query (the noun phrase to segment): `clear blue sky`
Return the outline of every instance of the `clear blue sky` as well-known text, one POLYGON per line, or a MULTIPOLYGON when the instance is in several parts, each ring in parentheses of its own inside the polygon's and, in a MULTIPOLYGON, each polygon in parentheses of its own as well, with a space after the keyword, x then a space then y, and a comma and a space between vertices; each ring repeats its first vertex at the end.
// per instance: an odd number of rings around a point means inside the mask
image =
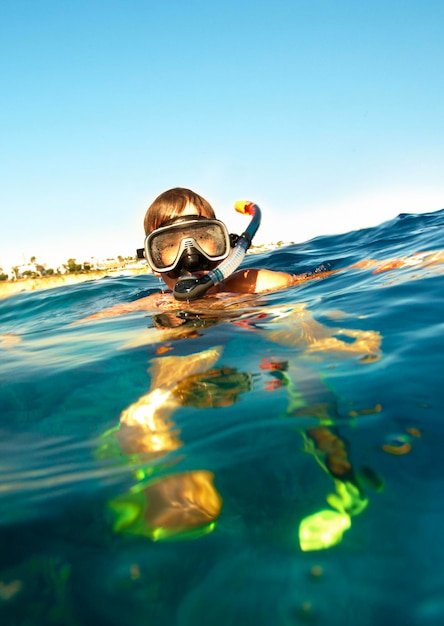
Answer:
POLYGON ((75 257, 79 262, 91 256, 130 254, 143 243, 142 221, 146 207, 161 192, 173 186, 188 186, 206 197, 231 230, 241 231, 246 220, 231 209, 235 200, 246 197, 260 204, 265 217, 256 241, 302 241, 310 237, 374 225, 403 212, 420 213, 444 208, 444 0, 223 0, 65 0, 2 0, 0 7, 0 52, 1 74, 0 109, 0 265, 19 263, 33 255, 49 264, 75 257))

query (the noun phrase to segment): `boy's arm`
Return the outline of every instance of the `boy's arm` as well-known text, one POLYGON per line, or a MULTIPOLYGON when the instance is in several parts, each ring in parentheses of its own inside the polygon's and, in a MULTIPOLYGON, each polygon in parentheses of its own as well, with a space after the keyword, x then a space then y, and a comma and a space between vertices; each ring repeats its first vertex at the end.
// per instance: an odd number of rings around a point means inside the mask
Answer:
POLYGON ((290 273, 259 269, 247 269, 237 271, 224 280, 220 287, 220 291, 228 291, 238 293, 259 293, 284 288, 290 286, 293 282, 294 277, 290 273))
POLYGON ((321 269, 317 271, 298 275, 293 275, 285 272, 262 269, 255 269, 239 270, 225 280, 222 284, 222 290, 240 293, 261 293, 281 289, 313 279, 324 278, 332 274, 350 269, 358 269, 373 268, 373 273, 377 273, 409 267, 428 267, 444 263, 444 249, 431 252, 419 252, 406 257, 394 258, 382 261, 370 259, 364 260, 346 268, 333 270, 321 269))
POLYGON ((427 267, 444 262, 444 250, 439 250, 432 252, 418 252, 406 257, 386 259, 382 261, 370 259, 366 259, 355 264, 345 269, 361 269, 374 268, 373 273, 378 273, 406 267, 415 267, 413 266, 427 267))
POLYGON ((89 316, 83 318, 74 322, 76 324, 98 319, 118 316, 137 311, 146 310, 152 310, 157 294, 153 294, 132 302, 117 304, 89 316))
POLYGON ((335 273, 340 270, 325 270, 297 275, 291 274, 286 272, 262 269, 248 269, 244 270, 239 270, 230 276, 221 284, 220 291, 229 291, 239 293, 262 293, 282 289, 310 280, 318 278, 323 278, 331 274, 335 273))

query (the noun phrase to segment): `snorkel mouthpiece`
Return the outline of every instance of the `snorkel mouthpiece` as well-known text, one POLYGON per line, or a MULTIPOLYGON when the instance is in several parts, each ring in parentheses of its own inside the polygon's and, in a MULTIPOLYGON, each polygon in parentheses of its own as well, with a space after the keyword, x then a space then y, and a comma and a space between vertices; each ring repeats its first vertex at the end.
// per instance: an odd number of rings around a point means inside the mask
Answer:
POLYGON ((237 201, 234 206, 235 210, 240 213, 251 216, 251 220, 247 228, 237 241, 233 249, 229 255, 220 265, 203 276, 197 276, 193 275, 179 278, 174 287, 173 294, 176 299, 182 301, 188 301, 200 298, 213 286, 221 282, 234 272, 240 265, 245 255, 260 224, 261 218, 261 212, 259 207, 254 203, 247 201, 237 201))

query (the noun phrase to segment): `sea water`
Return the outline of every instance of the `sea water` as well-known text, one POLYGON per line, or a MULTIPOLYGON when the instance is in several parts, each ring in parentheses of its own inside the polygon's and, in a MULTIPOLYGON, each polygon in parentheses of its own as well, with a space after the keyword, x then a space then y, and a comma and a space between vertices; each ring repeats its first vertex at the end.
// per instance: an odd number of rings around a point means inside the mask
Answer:
POLYGON ((415 262, 414 253, 443 249, 444 211, 419 215, 402 215, 377 227, 313 240, 245 258, 244 267, 261 267, 301 274, 314 272, 314 278, 285 290, 259 296, 245 296, 213 311, 197 313, 185 303, 164 318, 162 308, 76 323, 101 310, 163 291, 154 275, 113 277, 42 291, 21 293, 0 301, 0 625, 62 625, 198 626, 219 625, 406 625, 437 626, 444 623, 444 483, 443 264, 415 262), (213 498, 212 522, 194 533, 161 532, 187 502, 190 521, 198 508, 183 476, 204 476, 213 498), (351 523, 328 546, 302 546, 301 524, 323 510, 351 523), (341 497, 341 483, 328 464, 330 450, 313 444, 321 431, 351 465, 352 482, 360 491, 356 498, 363 506, 351 511, 341 497), (131 451, 110 441, 139 401, 144 403, 148 449, 134 436, 131 451), (176 492, 158 506, 163 522, 147 522, 154 499, 152 488, 173 476, 176 492), (356 267, 363 259, 385 260, 411 256, 412 263, 379 271, 376 265, 356 267), (161 407, 153 408, 154 394, 160 391, 170 398, 161 407), (210 355, 207 367, 193 365, 201 354, 210 355), (143 498, 143 515, 133 502, 143 498), (175 317, 180 329, 168 329, 175 317))

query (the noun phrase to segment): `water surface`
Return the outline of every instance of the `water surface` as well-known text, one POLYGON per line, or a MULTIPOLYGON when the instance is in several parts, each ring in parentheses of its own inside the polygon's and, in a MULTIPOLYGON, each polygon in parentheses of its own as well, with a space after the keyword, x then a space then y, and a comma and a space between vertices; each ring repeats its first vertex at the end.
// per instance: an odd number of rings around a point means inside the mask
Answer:
POLYGON ((345 270, 268 295, 243 297, 197 314, 191 305, 165 312, 161 308, 80 323, 73 323, 106 308, 162 291, 159 281, 151 275, 109 278, 37 292, 20 293, 0 302, 0 556, 0 624, 9 625, 83 624, 192 626, 253 624, 260 626, 314 623, 321 625, 439 625, 444 623, 443 456, 443 265, 419 262, 377 273, 375 267, 344 269, 365 259, 389 259, 443 249, 444 211, 420 215, 402 215, 378 227, 314 240, 246 258, 244 265, 302 273, 318 269, 345 270), (321 550, 301 546, 300 528, 303 521, 324 510, 351 522, 337 542, 321 550))

